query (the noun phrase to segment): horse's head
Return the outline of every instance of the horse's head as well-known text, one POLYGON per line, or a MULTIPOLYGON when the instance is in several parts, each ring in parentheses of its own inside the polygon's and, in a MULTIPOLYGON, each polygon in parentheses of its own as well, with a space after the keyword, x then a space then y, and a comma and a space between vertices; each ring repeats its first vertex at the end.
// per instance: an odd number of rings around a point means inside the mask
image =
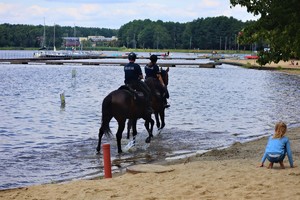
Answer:
POLYGON ((163 81, 166 86, 168 85, 168 80, 169 82, 168 77, 169 68, 168 66, 166 70, 164 70, 161 66, 161 74, 163 81))

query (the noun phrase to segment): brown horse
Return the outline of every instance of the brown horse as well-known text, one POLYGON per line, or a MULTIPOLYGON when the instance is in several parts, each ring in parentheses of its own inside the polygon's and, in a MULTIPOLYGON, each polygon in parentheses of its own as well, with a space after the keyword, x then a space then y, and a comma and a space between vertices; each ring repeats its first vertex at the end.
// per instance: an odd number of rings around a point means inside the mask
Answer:
POLYGON ((118 153, 122 153, 121 142, 122 134, 125 127, 125 123, 127 119, 132 119, 133 121, 132 125, 133 129, 133 136, 137 135, 136 124, 138 118, 143 118, 145 121, 145 126, 150 136, 145 140, 149 144, 151 140, 154 122, 151 117, 151 114, 146 114, 145 109, 146 111, 145 101, 144 96, 140 97, 128 90, 126 86, 118 88, 120 89, 113 91, 105 97, 102 103, 102 121, 101 126, 99 130, 99 137, 97 149, 98 153, 100 150, 101 141, 103 134, 110 135, 111 133, 109 126, 109 124, 112 118, 116 119, 118 123, 118 129, 116 134, 118 153), (149 127, 149 122, 151 126, 149 127))
MULTIPOLYGON (((156 125, 159 130, 164 128, 165 126, 165 110, 163 96, 162 96, 165 91, 158 79, 150 77, 145 80, 145 82, 148 86, 149 87, 151 92, 152 108, 153 108, 156 121, 156 125)), ((166 86, 168 82, 168 75, 169 67, 165 72, 163 80, 166 86)))

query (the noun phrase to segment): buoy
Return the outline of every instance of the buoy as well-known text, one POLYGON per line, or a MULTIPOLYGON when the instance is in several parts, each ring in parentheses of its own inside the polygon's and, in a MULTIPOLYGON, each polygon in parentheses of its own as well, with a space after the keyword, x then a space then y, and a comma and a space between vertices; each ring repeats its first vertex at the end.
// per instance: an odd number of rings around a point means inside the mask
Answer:
POLYGON ((103 152, 104 168, 104 177, 107 178, 112 178, 111 165, 111 161, 110 148, 110 144, 107 143, 102 145, 103 152))
POLYGON ((64 107, 65 105, 65 96, 64 92, 60 94, 61 106, 64 107))
POLYGON ((76 70, 77 69, 72 69, 72 78, 75 78, 77 73, 76 70))

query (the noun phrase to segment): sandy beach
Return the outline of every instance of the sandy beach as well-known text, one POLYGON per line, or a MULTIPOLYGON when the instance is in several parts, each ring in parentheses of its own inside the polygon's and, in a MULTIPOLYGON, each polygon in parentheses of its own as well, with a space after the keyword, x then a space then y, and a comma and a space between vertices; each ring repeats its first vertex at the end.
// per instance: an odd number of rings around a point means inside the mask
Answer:
POLYGON ((300 150, 300 128, 288 129, 287 135, 290 139, 296 168, 290 168, 287 157, 284 162, 286 169, 280 169, 279 165, 275 164, 273 169, 262 168, 258 167, 262 155, 268 138, 262 138, 258 140, 242 144, 238 142, 228 149, 218 150, 213 150, 207 153, 183 159, 161 164, 166 167, 171 168, 170 172, 158 173, 153 172, 147 173, 131 173, 127 172, 121 175, 115 175, 110 179, 84 180, 74 181, 66 183, 39 185, 17 189, 6 190, 0 191, 0 199, 5 200, 9 199, 13 200, 36 199, 86 199, 88 200, 99 199, 194 199, 282 199, 286 198, 293 199, 300 199, 300 170, 299 166, 300 150))
MULTIPOLYGON (((263 69, 278 70, 282 71, 282 72, 291 74, 295 74, 299 75, 300 73, 300 61, 298 60, 293 60, 294 65, 293 63, 292 65, 292 61, 281 61, 277 63, 272 62, 263 66, 263 69), (297 64, 298 62, 298 66, 297 64)), ((259 69, 262 67, 256 62, 257 60, 255 59, 225 59, 220 61, 223 63, 224 63, 242 66, 250 66, 255 69, 259 69)))
MULTIPOLYGON (((290 138, 291 146, 293 153, 295 168, 290 168, 287 157, 284 162, 286 169, 281 169, 278 164, 274 164, 274 168, 258 167, 267 142, 267 137, 241 144, 237 143, 229 148, 220 150, 212 150, 206 153, 174 161, 171 161, 154 164, 170 169, 163 173, 148 172, 146 173, 135 173, 125 172, 122 174, 114 174, 112 179, 105 179, 101 178, 92 180, 80 180, 63 183, 54 183, 0 191, 0 200, 35 200, 58 199, 62 200, 67 199, 89 200, 100 199, 145 199, 149 200, 162 199, 208 199, 212 200, 217 199, 283 199, 300 199, 300 128, 296 128, 290 129, 288 126, 288 131, 286 135, 290 138)), ((270 65, 270 67, 281 67, 291 68, 289 61, 275 65, 270 65)), ((237 60, 234 62, 256 62, 253 60, 241 61, 237 60)), ((268 166, 268 160, 264 165, 268 166)), ((292 66, 296 68, 299 66, 292 66)))

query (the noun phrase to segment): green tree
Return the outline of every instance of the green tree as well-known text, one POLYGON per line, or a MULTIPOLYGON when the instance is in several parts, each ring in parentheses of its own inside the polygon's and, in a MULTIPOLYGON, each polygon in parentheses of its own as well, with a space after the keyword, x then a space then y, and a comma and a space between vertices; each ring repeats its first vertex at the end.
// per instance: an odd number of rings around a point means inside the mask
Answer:
POLYGON ((246 7, 248 12, 252 13, 255 15, 260 15, 260 18, 255 22, 247 26, 240 35, 240 42, 247 43, 264 42, 268 44, 270 48, 270 51, 261 50, 259 53, 260 57, 257 61, 262 65, 273 61, 277 63, 281 60, 287 61, 288 60, 295 57, 299 58, 300 54, 300 6, 299 0, 230 0, 232 6, 240 5, 246 7))
MULTIPOLYGON (((0 47, 33 47, 37 48, 41 47, 41 42, 43 37, 43 33, 44 25, 32 26, 34 25, 24 25, 16 24, 18 25, 4 24, 0 24, 0 47)), ((85 37, 93 35, 102 35, 106 37, 116 36, 118 30, 113 29, 95 28, 76 27, 76 37, 85 37)), ((55 46, 60 47, 63 41, 62 37, 68 37, 74 36, 74 27, 62 27, 56 24, 55 29, 55 46)), ((54 25, 45 27, 46 31, 46 38, 45 45, 51 49, 54 45, 54 25)))
POLYGON ((193 47, 192 42, 193 37, 193 33, 192 29, 193 31, 192 23, 191 22, 187 23, 184 30, 182 36, 183 34, 182 45, 181 44, 182 48, 191 49, 193 47))
POLYGON ((167 48, 171 46, 171 37, 168 32, 167 30, 162 23, 157 23, 154 28, 153 32, 154 42, 154 48, 159 49, 167 48))
POLYGON ((154 44, 154 37, 153 33, 154 25, 152 24, 150 24, 146 26, 138 35, 138 39, 139 47, 142 48, 153 48, 154 44))

